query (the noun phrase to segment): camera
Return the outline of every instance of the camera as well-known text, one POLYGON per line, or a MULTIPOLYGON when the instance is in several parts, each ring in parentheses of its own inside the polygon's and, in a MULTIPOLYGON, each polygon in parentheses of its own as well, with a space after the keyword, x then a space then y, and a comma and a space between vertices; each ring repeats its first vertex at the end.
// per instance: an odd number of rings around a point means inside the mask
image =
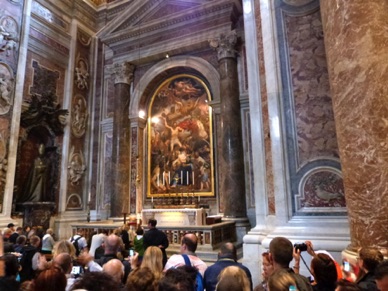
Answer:
POLYGON ((304 243, 298 243, 294 244, 294 248, 296 249, 297 252, 299 250, 300 252, 307 251, 307 245, 304 243))

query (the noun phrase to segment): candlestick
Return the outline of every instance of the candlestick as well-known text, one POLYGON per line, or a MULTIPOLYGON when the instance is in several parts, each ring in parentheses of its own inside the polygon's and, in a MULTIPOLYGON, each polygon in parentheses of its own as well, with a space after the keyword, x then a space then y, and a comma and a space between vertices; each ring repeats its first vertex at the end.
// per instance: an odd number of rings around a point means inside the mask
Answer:
POLYGON ((165 172, 164 170, 162 175, 163 187, 165 184, 165 172))
POLYGON ((181 179, 180 184, 183 185, 183 171, 181 171, 181 179))
POLYGON ((192 173, 192 184, 194 187, 195 182, 194 184, 194 170, 192 173))
POLYGON ((189 185, 189 173, 187 170, 186 174, 187 173, 186 177, 187 179, 187 185, 189 185))
POLYGON ((171 181, 170 176, 171 172, 169 170, 168 177, 168 183, 171 184, 171 181))
POLYGON ((151 197, 151 201, 153 204, 153 197, 151 197))

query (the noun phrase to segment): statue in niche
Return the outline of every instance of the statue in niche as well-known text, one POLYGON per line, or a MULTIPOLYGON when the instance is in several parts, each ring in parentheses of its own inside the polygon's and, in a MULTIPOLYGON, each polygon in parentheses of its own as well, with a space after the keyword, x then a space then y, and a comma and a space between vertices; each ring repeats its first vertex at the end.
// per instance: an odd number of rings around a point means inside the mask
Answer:
POLYGON ((79 153, 74 153, 74 145, 71 150, 68 169, 69 169, 69 179, 71 183, 73 186, 78 185, 86 169, 82 152, 81 150, 79 153))
POLYGON ((47 183, 48 167, 47 163, 45 159, 45 146, 40 143, 38 151, 39 155, 34 161, 33 165, 31 169, 21 197, 23 201, 36 202, 42 202, 46 198, 47 188, 47 183))
POLYGON ((81 58, 78 62, 77 66, 75 69, 75 74, 77 87, 81 90, 88 89, 88 81, 89 77, 88 68, 86 61, 82 59, 81 58))

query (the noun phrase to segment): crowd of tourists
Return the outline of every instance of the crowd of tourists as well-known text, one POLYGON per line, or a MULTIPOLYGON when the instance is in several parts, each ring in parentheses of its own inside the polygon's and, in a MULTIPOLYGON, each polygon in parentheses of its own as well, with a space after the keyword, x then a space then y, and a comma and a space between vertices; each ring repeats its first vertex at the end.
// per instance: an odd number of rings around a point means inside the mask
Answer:
POLYGON ((149 219, 147 232, 136 224, 130 223, 110 233, 102 230, 86 239, 82 229, 68 239, 56 241, 53 230, 48 228, 45 232, 41 227, 25 228, 16 227, 11 223, 2 232, 3 255, 0 260, 0 290, 5 291, 25 290, 32 291, 105 290, 114 291, 118 290, 139 291, 195 291, 199 290, 214 291, 287 291, 291 290, 306 291, 388 291, 388 262, 377 248, 363 248, 358 251, 357 264, 346 260, 339 265, 327 251, 316 251, 310 241, 300 244, 294 245, 285 237, 275 237, 270 243, 268 252, 262 254, 262 274, 263 282, 253 287, 251 272, 247 267, 237 261, 237 253, 235 243, 227 242, 221 245, 218 254, 218 260, 212 264, 205 263, 201 258, 201 253, 196 254, 199 238, 193 233, 187 233, 182 236, 179 253, 168 257, 166 251, 170 244, 165 233, 157 228, 157 220, 149 219), (307 278, 299 274, 301 260, 306 252, 311 258, 311 264, 307 268, 311 275, 307 278))

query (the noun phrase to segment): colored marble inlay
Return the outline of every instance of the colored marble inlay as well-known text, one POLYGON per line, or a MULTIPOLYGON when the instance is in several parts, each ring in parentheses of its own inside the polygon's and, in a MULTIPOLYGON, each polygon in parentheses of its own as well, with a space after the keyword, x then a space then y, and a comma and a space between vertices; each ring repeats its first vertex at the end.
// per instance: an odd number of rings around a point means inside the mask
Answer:
POLYGON ((344 188, 342 178, 336 173, 329 171, 324 170, 315 173, 308 177, 303 189, 303 195, 305 197, 301 199, 301 207, 346 207, 345 200, 344 188))
POLYGON ((42 66, 40 66, 38 62, 34 61, 33 62, 34 73, 33 78, 33 84, 30 90, 31 95, 32 94, 37 94, 42 95, 42 94, 51 92, 56 95, 57 89, 57 81, 59 78, 59 72, 49 70, 46 68, 42 66))
POLYGON ((338 157, 338 150, 335 127, 329 83, 326 57, 323 37, 322 24, 320 17, 319 11, 311 14, 297 17, 288 15, 285 15, 285 21, 289 53, 290 67, 292 79, 293 101, 295 116, 297 136, 299 164, 305 163, 319 156, 338 157))
POLYGON ((37 30, 32 27, 31 26, 30 32, 30 36, 35 38, 39 40, 47 45, 52 49, 66 56, 70 55, 69 54, 69 49, 66 47, 60 44, 51 38, 43 34, 37 30))

